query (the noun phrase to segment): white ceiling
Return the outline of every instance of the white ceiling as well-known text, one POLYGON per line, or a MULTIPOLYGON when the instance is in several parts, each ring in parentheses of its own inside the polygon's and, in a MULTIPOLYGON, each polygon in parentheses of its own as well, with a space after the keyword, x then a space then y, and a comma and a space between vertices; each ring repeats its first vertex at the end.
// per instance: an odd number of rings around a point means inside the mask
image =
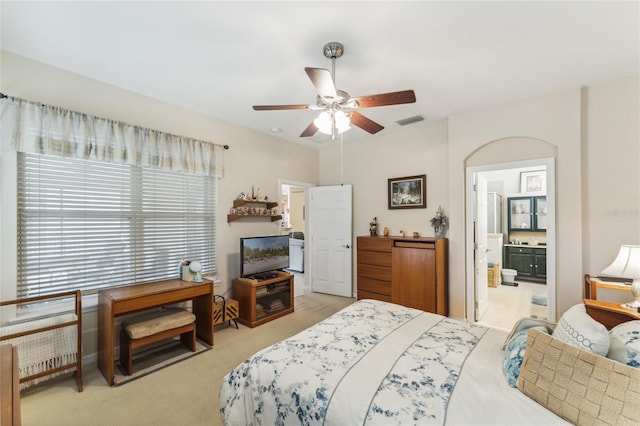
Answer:
POLYGON ((276 136, 300 143, 299 135, 317 114, 307 110, 279 111, 253 111, 252 104, 315 104, 315 90, 304 71, 304 66, 331 68, 331 61, 323 57, 322 48, 330 40, 344 44, 345 55, 336 61, 336 87, 357 96, 413 89, 418 101, 413 104, 361 109, 361 113, 385 126, 383 131, 373 136, 355 127, 344 138, 374 138, 399 128, 395 121, 421 114, 426 120, 442 119, 453 114, 564 89, 638 74, 640 70, 640 7, 638 1, 540 2, 398 2, 334 2, 235 1, 169 2, 15 2, 1 1, 1 49, 139 93, 270 134, 272 128, 283 129, 276 136))

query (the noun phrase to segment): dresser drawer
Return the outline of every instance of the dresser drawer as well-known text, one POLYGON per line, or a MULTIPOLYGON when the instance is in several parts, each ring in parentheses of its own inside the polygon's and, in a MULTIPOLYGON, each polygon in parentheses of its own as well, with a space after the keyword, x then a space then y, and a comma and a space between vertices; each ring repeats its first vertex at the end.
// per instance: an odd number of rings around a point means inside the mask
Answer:
POLYGON ((392 277, 391 268, 364 264, 358 263, 357 268, 358 266, 357 274, 358 278, 362 277, 369 278, 382 281, 391 281, 392 277))
POLYGON ((384 281, 368 278, 362 276, 358 276, 357 281, 357 288, 358 292, 363 291, 370 293, 375 293, 380 295, 391 296, 391 281, 384 281))
POLYGON ((505 250, 509 253, 532 254, 534 249, 533 248, 525 247, 519 247, 507 246, 505 250))
POLYGON ((358 251, 362 250, 384 252, 391 252, 393 240, 382 237, 381 238, 373 237, 357 237, 357 247, 358 251))
POLYGON ((370 293, 365 291, 358 290, 357 293, 357 298, 358 300, 365 299, 372 299, 387 302, 391 302, 391 297, 374 293, 370 293))
POLYGON ((359 250, 357 253, 357 263, 362 264, 378 266, 386 267, 391 268, 391 257, 388 252, 371 251, 367 251, 359 250))

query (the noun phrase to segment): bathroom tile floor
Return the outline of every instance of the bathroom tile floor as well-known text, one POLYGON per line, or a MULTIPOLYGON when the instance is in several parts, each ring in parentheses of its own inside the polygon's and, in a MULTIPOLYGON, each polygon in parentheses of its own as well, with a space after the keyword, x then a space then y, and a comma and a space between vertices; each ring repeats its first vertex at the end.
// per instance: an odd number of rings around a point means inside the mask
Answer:
POLYGON ((533 282, 529 282, 517 279, 518 287, 512 286, 500 285, 497 287, 489 287, 489 307, 478 323, 507 330, 511 330, 515 322, 521 318, 535 315, 539 318, 547 318, 547 306, 532 303, 532 297, 538 298, 542 296, 546 296, 547 288, 544 283, 533 282))

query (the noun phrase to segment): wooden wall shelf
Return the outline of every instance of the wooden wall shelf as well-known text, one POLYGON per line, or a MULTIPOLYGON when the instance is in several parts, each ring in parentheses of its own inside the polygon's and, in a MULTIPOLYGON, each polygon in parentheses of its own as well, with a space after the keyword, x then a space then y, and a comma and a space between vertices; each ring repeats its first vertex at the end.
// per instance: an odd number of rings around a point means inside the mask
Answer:
MULTIPOLYGON (((253 207, 250 206, 263 206, 263 208, 270 210, 278 206, 278 202, 263 201, 257 200, 243 200, 237 199, 233 201, 233 209, 245 209, 249 210, 253 207), (244 207, 245 205, 249 205, 248 207, 244 207)), ((240 214, 236 213, 232 213, 227 215, 227 223, 235 221, 239 219, 248 218, 269 218, 271 222, 277 221, 282 219, 282 215, 274 215, 270 214, 268 215, 252 213, 240 214)))
POLYGON ((235 208, 240 207, 247 204, 256 204, 265 205, 266 208, 271 209, 277 206, 279 204, 276 202, 265 201, 255 200, 245 200, 235 199, 233 202, 233 207, 235 208))

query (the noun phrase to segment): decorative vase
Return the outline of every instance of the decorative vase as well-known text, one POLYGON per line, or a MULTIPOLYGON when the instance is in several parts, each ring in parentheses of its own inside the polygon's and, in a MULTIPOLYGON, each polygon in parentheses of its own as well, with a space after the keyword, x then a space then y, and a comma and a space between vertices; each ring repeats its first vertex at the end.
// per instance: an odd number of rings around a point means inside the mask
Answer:
POLYGON ((445 228, 444 226, 435 226, 434 228, 434 232, 435 238, 444 238, 445 228))

